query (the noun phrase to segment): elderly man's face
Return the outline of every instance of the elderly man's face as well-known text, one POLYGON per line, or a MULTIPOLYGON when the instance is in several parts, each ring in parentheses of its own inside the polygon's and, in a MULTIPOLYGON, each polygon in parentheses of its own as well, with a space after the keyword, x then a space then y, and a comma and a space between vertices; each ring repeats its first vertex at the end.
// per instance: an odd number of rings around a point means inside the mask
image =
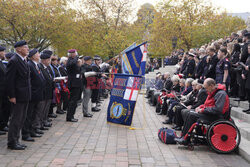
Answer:
POLYGON ((28 45, 26 45, 16 48, 17 52, 21 54, 23 56, 27 56, 29 53, 29 49, 28 45))
POLYGON ((0 58, 2 61, 5 57, 5 51, 1 51, 0 54, 0 58))

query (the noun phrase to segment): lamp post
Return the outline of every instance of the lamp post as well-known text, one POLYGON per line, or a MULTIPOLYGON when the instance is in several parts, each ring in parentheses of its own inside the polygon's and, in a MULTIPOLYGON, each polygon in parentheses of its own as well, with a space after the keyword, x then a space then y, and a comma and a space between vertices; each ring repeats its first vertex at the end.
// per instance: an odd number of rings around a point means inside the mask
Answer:
POLYGON ((172 46, 174 51, 176 47, 177 45, 177 41, 178 39, 175 35, 172 39, 172 46))

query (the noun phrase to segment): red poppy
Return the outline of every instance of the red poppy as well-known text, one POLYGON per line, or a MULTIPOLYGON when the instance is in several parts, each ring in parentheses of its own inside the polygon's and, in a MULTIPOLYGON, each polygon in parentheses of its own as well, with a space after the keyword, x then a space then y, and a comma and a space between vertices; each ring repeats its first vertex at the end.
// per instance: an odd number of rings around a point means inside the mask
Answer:
POLYGON ((224 151, 226 152, 231 150, 235 148, 236 144, 236 138, 237 134, 235 128, 230 125, 226 124, 218 124, 220 125, 216 125, 213 129, 214 134, 211 139, 211 141, 214 147, 219 150, 224 151))

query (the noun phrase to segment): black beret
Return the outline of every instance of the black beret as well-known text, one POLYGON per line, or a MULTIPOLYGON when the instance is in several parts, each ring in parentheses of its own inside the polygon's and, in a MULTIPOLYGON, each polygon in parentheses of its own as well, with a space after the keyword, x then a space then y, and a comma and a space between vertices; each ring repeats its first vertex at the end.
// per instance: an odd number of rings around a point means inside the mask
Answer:
POLYGON ((89 56, 85 56, 84 59, 84 61, 89 61, 87 60, 93 59, 89 56))
POLYGON ((42 59, 48 59, 52 56, 51 55, 44 53, 42 53, 40 57, 42 59))
POLYGON ((101 57, 97 55, 95 55, 93 59, 96 60, 101 60, 101 57))
POLYGON ((12 52, 10 52, 8 53, 4 56, 8 59, 9 59, 16 54, 12 52))
POLYGON ((250 32, 248 32, 244 34, 245 37, 249 37, 250 36, 250 32))
POLYGON ((52 56, 53 52, 50 50, 46 50, 42 51, 42 55, 44 52, 44 54, 48 54, 48 55, 52 56))
POLYGON ((204 82, 204 80, 200 79, 198 79, 198 83, 201 84, 205 83, 204 82))
POLYGON ((0 51, 5 51, 7 49, 5 47, 1 46, 0 47, 0 51))
POLYGON ((27 43, 25 40, 21 40, 21 41, 16 42, 14 46, 14 48, 20 47, 28 44, 27 43))
POLYGON ((29 51, 29 53, 28 57, 31 57, 35 55, 38 51, 37 49, 33 49, 29 51))

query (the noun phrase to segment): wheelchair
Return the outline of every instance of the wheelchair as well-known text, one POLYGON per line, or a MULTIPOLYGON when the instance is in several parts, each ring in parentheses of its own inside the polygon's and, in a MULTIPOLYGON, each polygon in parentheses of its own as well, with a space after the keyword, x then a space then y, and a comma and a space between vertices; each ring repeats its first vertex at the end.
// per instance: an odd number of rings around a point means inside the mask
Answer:
POLYGON ((194 150, 194 146, 205 145, 207 145, 211 147, 215 152, 224 154, 233 152, 237 149, 240 143, 241 139, 241 135, 239 130, 232 119, 230 117, 230 112, 229 110, 229 115, 228 117, 224 119, 220 119, 213 122, 210 122, 206 120, 199 120, 191 126, 191 127, 188 132, 184 137, 184 139, 188 142, 184 145, 188 146, 188 149, 192 151, 194 150))

